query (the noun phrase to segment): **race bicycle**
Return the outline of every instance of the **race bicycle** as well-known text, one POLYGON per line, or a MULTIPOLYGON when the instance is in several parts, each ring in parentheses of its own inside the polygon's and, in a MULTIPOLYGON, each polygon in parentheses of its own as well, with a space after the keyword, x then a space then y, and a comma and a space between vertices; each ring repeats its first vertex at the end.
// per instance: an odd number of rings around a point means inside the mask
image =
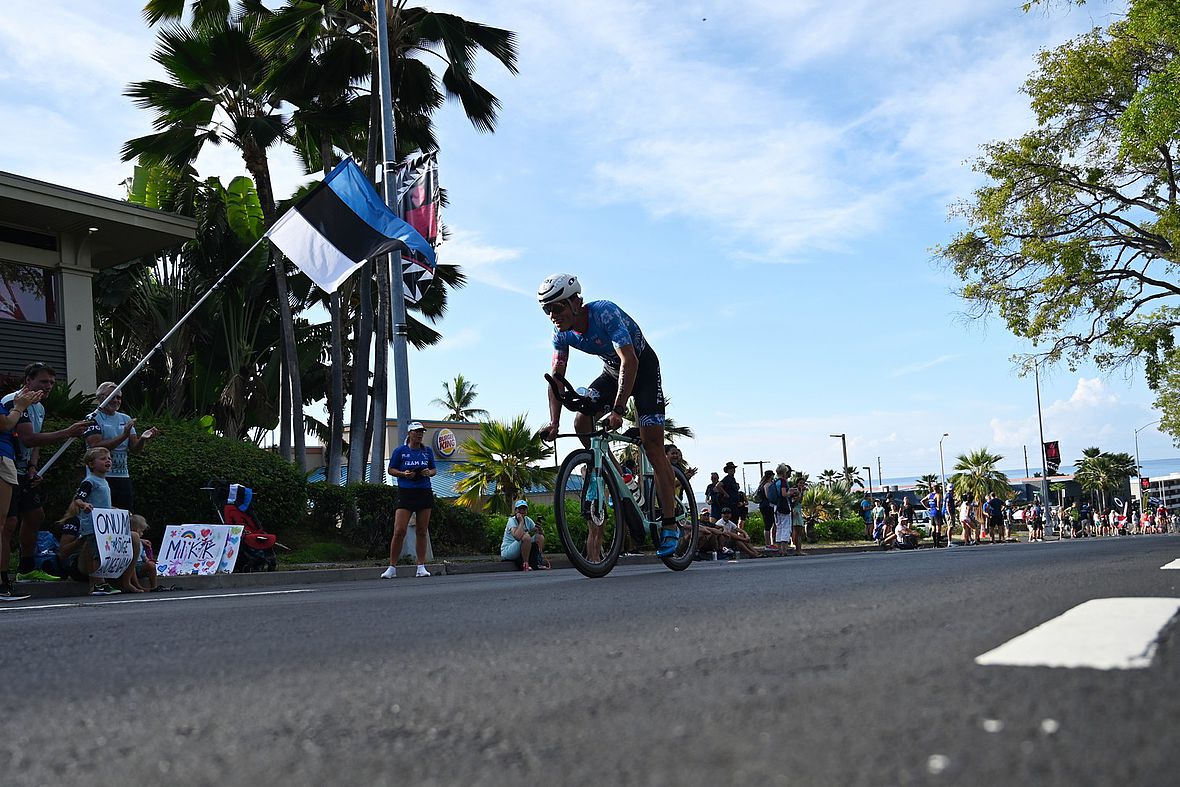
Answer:
MULTIPOLYGON (((586 577, 597 578, 605 576, 614 568, 622 552, 627 530, 635 544, 641 543, 649 534, 653 544, 658 544, 662 515, 655 486, 654 472, 635 428, 622 433, 608 431, 605 420, 598 423, 598 429, 587 434, 559 434, 555 437, 575 437, 589 439, 589 448, 581 448, 569 454, 560 467, 555 484, 554 515, 558 535, 570 562, 586 577), (633 445, 637 459, 633 470, 622 468, 612 452, 612 444, 633 445)), ((666 566, 677 571, 687 568, 695 556, 698 537, 698 510, 688 478, 679 467, 673 466, 676 497, 676 518, 681 534, 677 550, 661 559, 666 566)), ((546 379, 560 402, 567 409, 597 417, 603 413, 602 405, 574 389, 568 381, 545 374, 546 379)))

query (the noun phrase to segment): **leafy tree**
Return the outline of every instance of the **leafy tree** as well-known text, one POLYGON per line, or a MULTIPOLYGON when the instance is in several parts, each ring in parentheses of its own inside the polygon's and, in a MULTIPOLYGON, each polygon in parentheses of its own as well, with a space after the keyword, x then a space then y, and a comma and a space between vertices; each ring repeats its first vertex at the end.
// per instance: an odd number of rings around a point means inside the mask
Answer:
POLYGON ((1081 458, 1075 462, 1075 479, 1084 490, 1097 494, 1099 505, 1103 508, 1107 508, 1106 493, 1117 490, 1125 485, 1129 477, 1137 474, 1137 466, 1133 458, 1125 452, 1111 453, 1103 452, 1097 447, 1089 447, 1084 450, 1081 458))
POLYGON ((1004 501, 1012 496, 1007 476, 997 469, 997 464, 1003 459, 1002 455, 992 453, 985 448, 981 448, 958 456, 954 468, 957 472, 950 479, 954 485, 954 489, 960 499, 969 496, 977 502, 983 501, 990 492, 1004 501))
POLYGON ((1023 86, 1036 116, 1036 127, 1018 138, 989 144, 974 165, 989 181, 954 211, 969 227, 936 252, 964 282, 960 292, 972 316, 999 314, 1014 335, 1029 339, 1049 362, 1063 359, 1072 367, 1088 356, 1105 369, 1142 362, 1162 415, 1161 428, 1180 440, 1180 351, 1174 340, 1180 321, 1180 282, 1175 275, 1180 237, 1180 87, 1180 3, 1175 0, 1131 0, 1125 17, 1039 55, 1038 67, 1023 86))
POLYGON ((460 492, 459 503, 474 508, 479 505, 483 497, 489 496, 483 508, 492 512, 506 514, 512 511, 512 504, 526 490, 536 487, 553 489, 557 469, 539 464, 553 455, 553 448, 530 430, 523 414, 508 423, 492 421, 482 423, 479 437, 465 442, 463 447, 468 456, 467 460, 458 464, 455 470, 466 475, 456 486, 460 492), (496 493, 490 495, 493 485, 496 493))
MULTIPOLYGON (((266 227, 273 224, 278 215, 271 179, 268 149, 286 138, 286 119, 281 110, 282 97, 262 87, 267 65, 251 39, 256 24, 250 16, 230 17, 227 7, 225 15, 204 17, 201 24, 188 27, 173 22, 160 31, 154 58, 163 68, 168 79, 133 82, 125 92, 137 106, 154 112, 156 132, 127 141, 121 150, 124 162, 137 158, 144 164, 163 164, 181 172, 189 169, 207 143, 227 142, 238 150, 256 185, 266 227)), ((280 345, 282 360, 280 424, 280 444, 283 455, 290 458, 293 437, 295 460, 301 467, 304 459, 303 397, 291 299, 288 292, 286 263, 277 255, 273 269, 282 339, 280 345)))
POLYGON ((918 495, 923 497, 928 495, 934 490, 934 486, 939 483, 939 475, 931 473, 923 475, 915 480, 915 491, 918 495))
POLYGON ((818 475, 818 482, 827 486, 831 486, 839 480, 839 475, 835 469, 825 469, 818 475))
POLYGON ((443 382, 444 397, 432 400, 431 404, 438 405, 447 411, 444 420, 453 421, 469 421, 476 417, 489 415, 485 409, 471 407, 477 395, 476 390, 476 385, 466 380, 462 374, 458 374, 453 381, 453 388, 451 383, 443 382))

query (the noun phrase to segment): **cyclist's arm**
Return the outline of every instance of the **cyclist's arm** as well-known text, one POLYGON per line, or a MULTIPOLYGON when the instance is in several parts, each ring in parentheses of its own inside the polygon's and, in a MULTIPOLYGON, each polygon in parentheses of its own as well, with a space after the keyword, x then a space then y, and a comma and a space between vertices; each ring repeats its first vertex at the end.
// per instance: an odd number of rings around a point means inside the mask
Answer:
MULTIPOLYGON (((548 386, 548 397, 550 416, 550 427, 554 435, 558 431, 562 405, 553 386, 548 386)), ((560 383, 564 378, 564 373, 566 365, 563 359, 560 363, 556 355, 551 370, 551 375, 560 383)))
POLYGON ((639 364, 639 360, 633 345, 628 344, 616 347, 616 352, 620 360, 620 369, 617 395, 613 407, 624 408, 632 393, 639 364))

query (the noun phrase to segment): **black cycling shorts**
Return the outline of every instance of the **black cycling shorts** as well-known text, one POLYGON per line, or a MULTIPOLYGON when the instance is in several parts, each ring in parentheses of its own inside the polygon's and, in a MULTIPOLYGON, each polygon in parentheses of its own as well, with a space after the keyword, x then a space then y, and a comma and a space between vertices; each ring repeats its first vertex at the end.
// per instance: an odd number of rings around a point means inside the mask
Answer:
MULTIPOLYGON (((639 356, 639 365, 631 396, 634 400, 639 421, 638 426, 663 426, 665 419, 665 400, 658 357, 649 345, 639 356)), ((590 397, 601 403, 603 413, 608 412, 612 407, 618 393, 618 368, 607 366, 603 371, 588 387, 590 397)))

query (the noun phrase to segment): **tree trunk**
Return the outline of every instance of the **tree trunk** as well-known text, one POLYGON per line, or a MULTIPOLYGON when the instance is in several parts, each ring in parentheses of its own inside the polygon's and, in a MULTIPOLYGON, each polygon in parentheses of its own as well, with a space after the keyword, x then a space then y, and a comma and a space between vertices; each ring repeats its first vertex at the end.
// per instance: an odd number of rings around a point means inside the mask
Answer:
POLYGON ((339 292, 332 292, 329 305, 331 322, 331 351, 330 388, 328 394, 329 439, 326 478, 330 483, 339 484, 342 446, 344 392, 343 375, 343 349, 342 300, 339 292))
POLYGON ((389 333, 390 315, 390 291, 389 268, 393 255, 384 255, 375 260, 378 298, 375 322, 373 385, 372 432, 373 440, 370 457, 371 464, 369 478, 371 483, 380 483, 384 481, 379 474, 385 458, 385 441, 388 394, 388 360, 390 341, 389 333))
POLYGON ((368 411, 369 365, 371 340, 373 332, 372 299, 372 287, 373 265, 371 261, 362 266, 358 280, 358 298, 357 317, 354 321, 353 374, 352 396, 350 420, 350 446, 347 476, 347 484, 353 484, 365 480, 364 465, 367 453, 365 435, 368 411))
MULTIPOLYGON (((272 245, 271 257, 275 280, 281 331, 281 358, 282 374, 289 383, 290 397, 285 404, 280 403, 280 453, 286 459, 291 460, 291 441, 294 436, 294 460, 300 468, 304 468, 305 450, 304 426, 302 411, 303 401, 298 354, 295 341, 293 319, 288 289, 285 258, 272 245)), ((273 226, 277 216, 276 206, 266 153, 250 145, 243 145, 243 155, 246 166, 254 178, 267 227, 273 226)))

